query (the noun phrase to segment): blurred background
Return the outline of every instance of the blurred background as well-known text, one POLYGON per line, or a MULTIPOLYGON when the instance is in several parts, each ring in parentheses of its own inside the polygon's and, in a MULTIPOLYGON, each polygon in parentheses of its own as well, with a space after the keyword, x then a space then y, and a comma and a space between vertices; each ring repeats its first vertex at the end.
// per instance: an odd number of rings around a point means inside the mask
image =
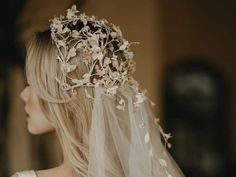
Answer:
POLYGON ((187 177, 234 177, 236 165, 236 47, 236 21, 236 1, 232 0, 177 0, 121 0, 117 1, 105 0, 83 0, 79 1, 67 0, 10 0, 1 2, 0 45, 1 45, 0 60, 0 177, 8 177, 17 171, 50 168, 60 164, 62 156, 59 144, 53 135, 34 136, 27 133, 23 101, 18 97, 25 84, 24 66, 25 56, 25 45, 35 31, 41 31, 48 28, 48 20, 55 15, 64 14, 66 9, 74 3, 78 5, 80 11, 106 19, 120 26, 126 39, 130 41, 139 41, 140 45, 133 47, 137 64, 136 79, 140 82, 142 87, 148 89, 148 95, 156 104, 154 111, 160 118, 166 132, 170 132, 174 136, 171 140, 172 146, 171 153, 187 177))

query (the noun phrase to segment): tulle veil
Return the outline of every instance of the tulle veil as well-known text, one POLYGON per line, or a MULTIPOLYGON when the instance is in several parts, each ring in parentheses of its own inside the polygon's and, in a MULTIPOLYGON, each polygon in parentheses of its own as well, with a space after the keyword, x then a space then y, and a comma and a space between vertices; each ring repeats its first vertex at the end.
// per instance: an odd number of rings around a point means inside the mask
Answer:
POLYGON ((136 95, 133 89, 127 85, 123 85, 118 89, 119 95, 125 100, 125 106, 123 110, 117 109, 116 104, 117 106, 116 100, 111 96, 104 94, 104 90, 99 87, 94 89, 94 104, 93 108, 91 129, 89 137, 89 156, 88 177, 105 177, 110 175, 112 169, 108 168, 111 163, 115 163, 115 169, 113 169, 117 174, 117 176, 124 177, 184 177, 184 175, 174 160, 169 153, 162 140, 161 139, 161 131, 159 123, 155 120, 155 116, 152 111, 149 101, 147 99, 137 107, 134 105, 135 95, 136 95))

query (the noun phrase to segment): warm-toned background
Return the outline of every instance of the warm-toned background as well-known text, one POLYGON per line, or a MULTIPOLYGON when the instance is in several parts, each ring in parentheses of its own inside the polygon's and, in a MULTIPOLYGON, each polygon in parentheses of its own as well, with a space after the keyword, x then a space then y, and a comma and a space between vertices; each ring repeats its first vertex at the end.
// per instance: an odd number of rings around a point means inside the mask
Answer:
MULTIPOLYGON (((137 64, 137 71, 135 76, 142 86, 148 90, 148 95, 157 104, 154 110, 161 119, 166 130, 173 133, 173 148, 171 152, 187 177, 233 177, 236 161, 236 56, 236 37, 235 33, 236 29, 236 1, 232 0, 221 1, 215 0, 207 0, 203 1, 195 0, 148 0, 144 1, 138 0, 82 0, 84 1, 73 1, 78 4, 81 11, 104 18, 120 26, 126 39, 130 41, 139 41, 140 45, 133 47, 137 64)), ((19 95, 25 84, 24 72, 23 68, 25 55, 24 46, 35 31, 46 29, 48 25, 48 19, 56 15, 65 13, 65 11, 73 2, 69 0, 9 0, 1 5, 1 21, 0 38, 1 42, 0 81, 0 177, 6 177, 20 170, 49 168, 59 164, 61 159, 60 146, 53 135, 33 136, 26 131, 26 124, 22 101, 19 99, 19 95)))

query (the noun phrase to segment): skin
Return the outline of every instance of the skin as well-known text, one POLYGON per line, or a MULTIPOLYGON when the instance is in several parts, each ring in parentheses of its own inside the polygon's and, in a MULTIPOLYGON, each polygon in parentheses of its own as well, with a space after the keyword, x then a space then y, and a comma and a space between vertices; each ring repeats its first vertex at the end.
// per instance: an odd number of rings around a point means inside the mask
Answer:
MULTIPOLYGON (((21 99, 24 101, 25 105, 25 110, 27 114, 26 121, 27 119, 27 128, 29 132, 30 133, 34 135, 39 135, 49 133, 55 133, 55 128, 54 128, 52 123, 46 118, 41 109, 39 103, 39 98, 35 91, 29 86, 26 86, 23 90, 20 95, 21 99)), ((62 149, 63 153, 63 160, 62 164, 56 167, 50 169, 44 170, 37 170, 36 173, 38 177, 72 177, 72 167, 66 154, 64 150, 65 149, 62 149)), ((17 176, 19 175, 15 174, 11 176, 14 177, 19 177, 17 176)))
POLYGON ((24 101, 25 105, 25 110, 27 114, 27 118, 26 118, 28 123, 27 126, 29 132, 36 135, 43 134, 51 132, 55 130, 52 124, 44 115, 40 107, 39 103, 39 99, 37 95, 33 89, 29 86, 26 86, 23 90, 20 95, 21 99, 24 101))

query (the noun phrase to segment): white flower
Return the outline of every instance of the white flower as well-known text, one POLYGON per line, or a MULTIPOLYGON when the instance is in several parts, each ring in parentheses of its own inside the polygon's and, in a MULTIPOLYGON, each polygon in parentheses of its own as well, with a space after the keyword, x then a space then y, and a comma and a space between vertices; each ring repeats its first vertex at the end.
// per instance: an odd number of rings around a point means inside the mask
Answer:
POLYGON ((139 125, 140 128, 144 128, 145 126, 145 122, 141 122, 139 125))
POLYGON ((132 59, 134 55, 133 52, 125 52, 125 57, 129 59, 132 59))
POLYGON ((94 33, 93 35, 92 33, 91 40, 92 40, 96 41, 98 45, 99 37, 99 35, 94 33))
POLYGON ((167 171, 166 171, 167 177, 174 177, 167 171))
POLYGON ((72 31, 67 27, 66 27, 62 30, 62 34, 72 31))
POLYGON ((79 12, 76 7, 77 6, 73 5, 72 8, 67 10, 67 15, 65 16, 69 19, 72 19, 76 17, 76 13, 78 13, 79 12))
POLYGON ((61 69, 60 67, 61 71, 68 73, 74 70, 75 70, 76 66, 77 65, 72 65, 68 63, 62 63, 61 65, 61 69))
POLYGON ((59 18, 54 18, 53 20, 52 18, 52 22, 51 26, 53 29, 54 31, 56 29, 58 33, 61 33, 62 31, 63 25, 61 21, 62 20, 57 19, 59 18))
POLYGON ((111 72, 111 77, 112 79, 116 79, 120 78, 120 74, 117 72, 111 72))
POLYGON ((102 60, 104 55, 103 54, 102 52, 96 52, 98 53, 93 53, 92 56, 93 60, 96 60, 97 59, 101 61, 102 60))
POLYGON ((68 54, 68 58, 72 58, 72 57, 76 56, 76 50, 73 46, 72 49, 71 47, 68 54))
POLYGON ((149 132, 146 132, 145 136, 144 137, 145 144, 146 144, 150 141, 150 137, 149 132))
POLYGON ((104 62, 104 66, 106 66, 110 64, 111 63, 111 59, 107 57, 105 57, 104 62))
POLYGON ((137 103, 137 104, 142 103, 144 102, 145 98, 144 94, 142 93, 138 93, 137 95, 136 93, 137 103))
POLYGON ((155 116, 154 121, 155 125, 159 125, 158 124, 160 121, 160 119, 156 117, 155 116))
POLYGON ((61 40, 58 40, 57 42, 59 46, 61 46, 65 47, 66 45, 65 41, 61 40))
POLYGON ((112 95, 115 95, 117 92, 118 86, 114 86, 110 88, 107 88, 106 92, 107 90, 107 94, 108 93, 112 95))
POLYGON ((116 108, 120 110, 124 110, 125 108, 125 106, 123 105, 117 105, 116 108))
POLYGON ((111 32, 110 34, 113 39, 116 37, 117 37, 117 33, 115 32, 111 32))
POLYGON ((101 36, 99 37, 103 39, 107 37, 107 35, 103 33, 102 33, 98 36, 101 36))
POLYGON ((105 73, 105 71, 100 69, 99 70, 98 68, 97 73, 100 77, 104 75, 105 73))
POLYGON ((129 44, 128 40, 127 42, 126 40, 119 48, 119 50, 125 50, 129 44))
POLYGON ((88 25, 87 24, 87 19, 83 18, 85 19, 81 19, 81 21, 82 21, 84 26, 88 25))
POLYGON ((113 60, 112 63, 112 64, 118 71, 119 67, 119 64, 117 60, 113 60))
POLYGON ((160 158, 158 160, 161 166, 166 167, 167 167, 167 164, 165 160, 160 158))
POLYGON ((119 104, 124 104, 124 99, 120 99, 119 102, 119 104))
POLYGON ((91 49, 90 50, 94 53, 96 53, 100 51, 102 49, 97 45, 93 45, 91 49))
POLYGON ((84 84, 83 80, 73 79, 72 78, 72 82, 76 84, 78 86, 80 86, 84 84))
POLYGON ((72 30, 71 36, 74 38, 78 38, 80 34, 77 30, 72 30))
POLYGON ((149 156, 152 157, 153 157, 153 153, 152 146, 149 151, 149 156))
POLYGON ((83 78, 90 78, 92 76, 88 73, 85 73, 83 76, 83 78))

